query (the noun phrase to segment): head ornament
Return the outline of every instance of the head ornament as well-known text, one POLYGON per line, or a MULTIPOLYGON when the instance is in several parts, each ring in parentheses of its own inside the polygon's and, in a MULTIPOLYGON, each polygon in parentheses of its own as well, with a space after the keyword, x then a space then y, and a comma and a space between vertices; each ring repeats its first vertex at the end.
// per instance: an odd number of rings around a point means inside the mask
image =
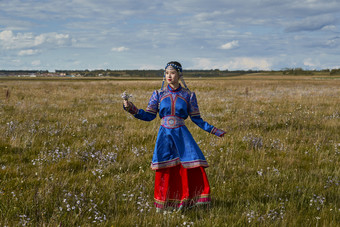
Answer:
POLYGON ((169 69, 169 70, 173 69, 177 71, 178 72, 182 73, 182 67, 172 63, 168 63, 165 68, 165 70, 169 69))

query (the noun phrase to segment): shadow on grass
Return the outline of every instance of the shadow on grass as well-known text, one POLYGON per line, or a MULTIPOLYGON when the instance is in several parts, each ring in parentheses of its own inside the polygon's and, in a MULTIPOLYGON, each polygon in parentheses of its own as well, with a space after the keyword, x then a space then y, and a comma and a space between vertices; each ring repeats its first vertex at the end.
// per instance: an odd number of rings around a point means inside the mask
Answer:
POLYGON ((12 147, 11 145, 4 143, 6 142, 0 141, 0 154, 19 154, 23 152, 23 149, 21 148, 16 147, 12 147))
POLYGON ((237 206, 237 201, 231 202, 233 201, 224 201, 217 199, 212 199, 211 204, 207 205, 208 204, 202 204, 187 208, 184 209, 180 211, 187 214, 194 214, 200 213, 203 215, 205 215, 209 213, 217 211, 220 212, 225 212, 229 211, 233 209, 233 207, 237 206))
POLYGON ((212 209, 217 209, 230 210, 237 205, 237 202, 235 201, 225 201, 218 199, 212 199, 212 201, 210 207, 212 209))

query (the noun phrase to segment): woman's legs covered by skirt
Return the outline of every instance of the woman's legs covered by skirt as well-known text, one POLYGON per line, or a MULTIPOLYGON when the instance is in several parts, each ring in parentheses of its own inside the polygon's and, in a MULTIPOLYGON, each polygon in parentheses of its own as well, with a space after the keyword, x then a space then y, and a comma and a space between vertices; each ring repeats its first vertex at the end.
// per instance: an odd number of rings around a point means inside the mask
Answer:
POLYGON ((210 188, 208 180, 205 171, 203 167, 199 167, 188 169, 184 168, 181 164, 173 167, 156 170, 155 183, 155 189, 154 193, 155 201, 155 205, 158 210, 168 208, 180 209, 192 207, 199 204, 210 204, 210 188))

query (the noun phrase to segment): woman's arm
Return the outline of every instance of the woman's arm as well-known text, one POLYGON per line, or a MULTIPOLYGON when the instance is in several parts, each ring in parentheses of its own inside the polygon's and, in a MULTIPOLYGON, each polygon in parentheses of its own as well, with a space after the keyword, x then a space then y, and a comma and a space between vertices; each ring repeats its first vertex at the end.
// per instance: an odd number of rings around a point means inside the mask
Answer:
POLYGON ((156 117, 158 110, 158 91, 154 91, 151 97, 145 112, 143 109, 138 109, 133 103, 128 101, 124 101, 124 105, 123 106, 124 110, 125 110, 134 116, 135 118, 146 121, 152 121, 156 117))

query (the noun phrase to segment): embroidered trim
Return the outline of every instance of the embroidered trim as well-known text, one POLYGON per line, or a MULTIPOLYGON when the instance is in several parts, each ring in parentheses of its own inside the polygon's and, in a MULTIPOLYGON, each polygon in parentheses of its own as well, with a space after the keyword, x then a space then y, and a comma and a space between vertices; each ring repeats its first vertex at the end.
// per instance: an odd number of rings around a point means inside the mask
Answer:
POLYGON ((154 170, 165 168, 172 167, 177 165, 181 163, 179 157, 176 158, 171 160, 161 162, 153 163, 151 165, 151 169, 154 170))
POLYGON ((170 207, 170 208, 174 208, 181 209, 185 207, 189 207, 188 208, 196 205, 205 204, 210 204, 211 200, 210 194, 202 194, 193 198, 188 198, 181 200, 169 199, 165 201, 159 200, 155 198, 155 202, 154 203, 157 209, 164 209, 170 207))
POLYGON ((181 163, 184 168, 195 168, 200 166, 205 167, 209 167, 209 166, 206 160, 193 160, 195 161, 190 161, 184 162, 182 161, 181 163))
POLYGON ((200 115, 200 113, 198 105, 196 96, 194 92, 192 92, 190 96, 190 105, 189 112, 190 116, 196 116, 200 115))
POLYGON ((167 87, 169 92, 174 93, 176 93, 182 90, 182 87, 179 83, 179 87, 177 89, 173 89, 169 84, 167 87))
POLYGON ((134 115, 138 113, 139 109, 131 102, 130 103, 131 105, 127 108, 126 109, 123 105, 124 110, 125 110, 131 114, 134 115))
POLYGON ((189 113, 189 114, 191 117, 200 116, 200 112, 192 112, 194 113, 189 113))
POLYGON ((166 116, 162 118, 161 125, 166 128, 172 129, 180 127, 184 125, 185 125, 185 123, 184 119, 180 118, 176 116, 166 116))
POLYGON ((157 90, 155 90, 152 95, 149 101, 148 105, 146 109, 146 111, 152 113, 157 114, 159 105, 159 95, 157 90))
POLYGON ((223 136, 226 132, 222 130, 215 127, 211 130, 211 132, 210 133, 215 135, 219 137, 223 136))
POLYGON ((163 96, 162 96, 160 100, 161 103, 165 98, 170 97, 172 103, 172 95, 171 94, 167 94, 163 96))
POLYGON ((153 163, 151 164, 151 168, 152 170, 156 170, 160 169, 167 168, 175 166, 179 164, 182 164, 183 167, 188 169, 202 166, 204 168, 210 167, 209 166, 206 160, 197 160, 184 162, 179 159, 180 158, 176 158, 171 160, 161 162, 153 163))
POLYGON ((153 114, 157 114, 158 111, 150 108, 146 108, 146 112, 152 113, 153 114))
POLYGON ((217 129, 215 126, 211 131, 210 133, 212 134, 216 134, 214 133, 218 130, 217 129))

